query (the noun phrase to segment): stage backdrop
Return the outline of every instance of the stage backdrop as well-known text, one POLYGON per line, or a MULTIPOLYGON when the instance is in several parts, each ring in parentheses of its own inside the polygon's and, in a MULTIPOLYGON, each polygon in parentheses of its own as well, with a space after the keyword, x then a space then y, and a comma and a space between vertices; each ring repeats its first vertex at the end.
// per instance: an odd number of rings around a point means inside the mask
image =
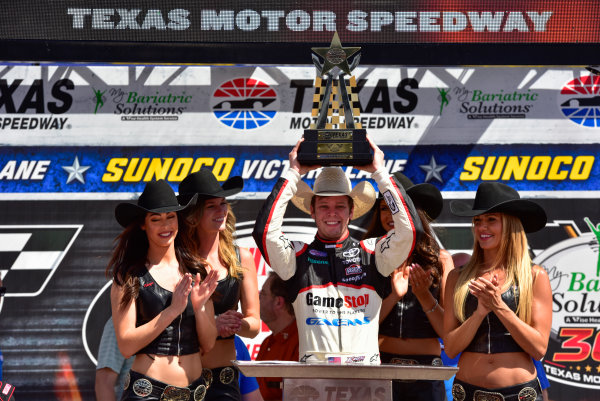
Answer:
MULTIPOLYGON (((234 198, 239 244, 253 250, 261 286, 268 270, 250 235, 258 209, 278 177, 288 167, 287 154, 311 122, 314 66, 130 66, 49 64, 39 65, 1 64, 0 69, 0 233, 0 275, 9 292, 0 301, 0 347, 4 355, 4 380, 17 386, 18 400, 93 400, 93 384, 99 334, 110 313, 108 299, 109 280, 103 275, 113 242, 120 229, 113 216, 116 203, 135 198, 147 182, 161 177, 175 187, 187 174, 208 167, 222 181, 237 174, 245 179, 244 191, 234 198)), ((545 207, 549 218, 547 228, 529 236, 536 261, 549 272, 553 289, 553 321, 550 345, 543 365, 551 381, 551 400, 596 400, 600 384, 600 333, 597 326, 600 307, 599 207, 600 79, 580 68, 523 67, 431 68, 364 65, 356 68, 362 124, 385 153, 389 172, 401 170, 415 182, 428 182, 440 188, 446 200, 471 198, 480 182, 501 181, 516 187, 524 197, 533 197, 545 207)), ((450 252, 469 251, 472 243, 469 221, 450 216, 446 206, 435 227, 440 241, 450 252)), ((283 229, 291 238, 309 240, 316 232, 310 218, 290 205, 283 229)), ((269 330, 265 327, 256 339, 245 339, 253 357, 269 330)), ((367 178, 357 170, 346 169, 353 182, 367 178)), ((361 220, 351 226, 355 235, 361 235, 361 220)))

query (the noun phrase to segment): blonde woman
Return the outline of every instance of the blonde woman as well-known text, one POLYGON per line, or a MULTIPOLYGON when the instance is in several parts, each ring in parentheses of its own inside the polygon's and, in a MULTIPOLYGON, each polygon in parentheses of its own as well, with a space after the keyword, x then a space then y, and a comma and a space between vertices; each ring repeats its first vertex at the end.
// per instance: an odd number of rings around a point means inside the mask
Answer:
POLYGON ((186 177, 179 186, 179 199, 184 203, 194 196, 199 196, 196 205, 188 210, 185 218, 190 231, 189 236, 194 238, 196 252, 208 261, 211 267, 218 275, 218 285, 212 298, 215 312, 218 335, 214 348, 202 357, 205 377, 210 384, 205 400, 241 400, 238 380, 239 372, 232 366, 231 361, 236 359, 234 335, 252 338, 259 334, 260 326, 258 288, 256 269, 252 255, 247 249, 238 247, 234 243, 235 217, 226 197, 240 192, 244 186, 241 177, 232 177, 220 185, 212 172, 203 169, 186 177), (238 303, 241 303, 241 312, 238 311, 238 303))
POLYGON ((552 296, 548 276, 542 267, 533 264, 529 256, 526 232, 534 232, 544 228, 546 221, 546 213, 537 203, 521 199, 517 191, 502 183, 483 183, 478 187, 473 204, 453 200, 450 206, 453 214, 472 217, 474 238, 473 253, 468 263, 450 274, 447 283, 444 322, 444 340, 446 352, 451 358, 461 353, 458 365, 459 369, 452 390, 454 400, 496 400, 542 401, 542 395, 535 368, 531 358, 540 359, 545 355, 551 326, 552 308, 552 296))
POLYGON ((167 399, 190 400, 201 401, 206 393, 206 384, 202 374, 201 353, 209 350, 213 347, 217 333, 212 303, 209 298, 217 285, 217 273, 206 273, 205 261, 194 256, 179 235, 178 212, 193 204, 196 198, 191 199, 184 205, 180 205, 173 190, 167 182, 161 180, 148 183, 136 204, 130 203, 120 203, 115 210, 116 219, 124 228, 118 239, 106 272, 114 279, 111 289, 112 315, 119 349, 126 358, 136 355, 126 381, 122 400, 140 400, 155 401, 167 399))

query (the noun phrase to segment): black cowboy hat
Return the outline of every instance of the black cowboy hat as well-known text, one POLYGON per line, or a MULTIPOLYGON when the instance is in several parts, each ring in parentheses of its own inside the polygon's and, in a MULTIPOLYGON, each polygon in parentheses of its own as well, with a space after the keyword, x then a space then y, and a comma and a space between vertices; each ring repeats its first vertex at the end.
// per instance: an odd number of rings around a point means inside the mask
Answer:
POLYGON ((162 180, 148 182, 145 187, 136 204, 130 203, 121 203, 116 206, 115 211, 115 216, 117 221, 121 226, 126 227, 132 223, 141 216, 147 213, 165 213, 183 210, 196 202, 197 196, 191 197, 184 206, 180 204, 172 188, 166 181, 162 180))
POLYGON ((525 232, 534 232, 540 230, 546 225, 547 217, 543 208, 536 203, 528 200, 521 199, 517 191, 505 184, 496 182, 485 182, 480 184, 476 192, 475 198, 472 204, 462 201, 451 201, 450 208, 452 213, 459 216, 471 217, 487 213, 501 212, 515 216, 520 219, 525 232))
POLYGON ((228 196, 236 194, 242 191, 243 187, 243 179, 239 176, 231 177, 227 180, 221 186, 212 172, 206 169, 200 169, 200 170, 187 176, 179 185, 179 194, 178 199, 183 202, 189 199, 196 193, 199 197, 218 198, 224 198, 228 196))
POLYGON ((413 202, 416 207, 422 210, 434 221, 441 213, 443 206, 443 199, 441 193, 434 185, 426 183, 418 184, 415 185, 410 179, 401 172, 398 171, 393 173, 394 176, 404 189, 413 202))

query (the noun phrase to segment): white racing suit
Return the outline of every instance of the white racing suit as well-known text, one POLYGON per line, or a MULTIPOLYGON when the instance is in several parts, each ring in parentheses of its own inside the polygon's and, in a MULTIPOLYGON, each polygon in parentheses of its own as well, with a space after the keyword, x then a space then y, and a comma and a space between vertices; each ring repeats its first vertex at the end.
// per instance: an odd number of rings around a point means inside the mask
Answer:
POLYGON ((312 361, 313 351, 334 353, 350 353, 352 359, 341 363, 356 363, 379 364, 378 334, 380 306, 389 286, 389 275, 408 258, 414 247, 422 228, 414 206, 400 185, 383 168, 372 174, 393 215, 394 229, 376 243, 376 238, 360 241, 348 236, 332 242, 323 240, 317 235, 312 243, 290 241, 282 232, 283 219, 288 203, 295 193, 300 176, 296 171, 290 169, 278 180, 259 213, 253 232, 253 236, 265 260, 286 283, 293 305, 299 333, 299 353, 301 361, 312 361))

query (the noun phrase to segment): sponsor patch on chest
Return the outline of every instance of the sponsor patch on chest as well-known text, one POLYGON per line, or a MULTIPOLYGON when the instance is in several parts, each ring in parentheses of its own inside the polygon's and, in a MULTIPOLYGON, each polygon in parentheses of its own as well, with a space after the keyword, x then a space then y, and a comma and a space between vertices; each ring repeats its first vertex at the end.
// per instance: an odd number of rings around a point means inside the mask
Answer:
POLYGON ((345 268, 345 272, 347 276, 352 275, 354 275, 362 273, 362 266, 358 264, 354 264, 345 268))
POLYGON ((315 249, 310 249, 309 252, 309 254, 317 257, 327 257, 327 253, 326 252, 315 249))
POLYGON ((343 252, 342 255, 347 258, 353 258, 355 257, 359 254, 360 250, 359 248, 352 248, 343 252))

